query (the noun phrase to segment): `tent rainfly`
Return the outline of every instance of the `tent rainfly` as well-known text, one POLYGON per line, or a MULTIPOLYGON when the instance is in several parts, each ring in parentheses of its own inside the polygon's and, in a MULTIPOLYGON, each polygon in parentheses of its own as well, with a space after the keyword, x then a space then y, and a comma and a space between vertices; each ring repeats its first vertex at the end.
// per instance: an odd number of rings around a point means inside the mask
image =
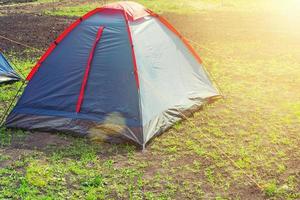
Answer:
POLYGON ((202 61, 186 40, 180 34, 168 21, 139 4, 127 1, 109 4, 103 7, 93 10, 77 20, 59 36, 40 59, 27 78, 29 82, 17 104, 9 115, 6 121, 6 126, 31 130, 60 131, 94 136, 100 135, 106 138, 125 137, 144 147, 147 142, 156 135, 162 133, 176 122, 182 119, 182 112, 191 112, 213 97, 219 96, 218 91, 213 85, 202 65, 202 61))
POLYGON ((21 79, 19 75, 17 74, 8 61, 4 56, 0 50, 0 85, 4 83, 19 81, 21 79))

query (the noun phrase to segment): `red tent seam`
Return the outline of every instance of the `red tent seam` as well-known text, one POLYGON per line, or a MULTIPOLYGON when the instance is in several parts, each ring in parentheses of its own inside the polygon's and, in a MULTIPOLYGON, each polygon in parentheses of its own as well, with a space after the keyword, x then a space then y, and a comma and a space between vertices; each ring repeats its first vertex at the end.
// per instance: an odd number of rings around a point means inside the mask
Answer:
POLYGON ((89 56, 85 72, 81 87, 80 92, 77 103, 76 108, 76 112, 79 113, 81 108, 81 107, 84 97, 85 90, 88 79, 89 74, 95 51, 96 47, 100 40, 103 32, 104 28, 103 26, 100 26, 97 33, 96 38, 93 45, 91 50, 89 56))
POLYGON ((84 20, 88 18, 98 12, 102 11, 104 9, 102 8, 98 8, 89 12, 83 16, 78 19, 74 22, 58 36, 54 43, 52 43, 46 51, 44 55, 41 57, 37 63, 33 68, 27 77, 26 80, 30 81, 34 75, 38 70, 41 65, 52 52, 55 49, 56 45, 57 44, 58 44, 74 29, 84 20))
POLYGON ((137 87, 139 90, 139 80, 137 68, 137 64, 135 54, 133 42, 131 31, 128 23, 128 18, 124 10, 123 14, 125 18, 127 30, 128 31, 129 39, 130 44, 132 52, 132 58, 134 66, 134 74, 136 82, 137 87))
MULTIPOLYGON (((88 18, 97 13, 105 10, 106 11, 114 12, 117 11, 121 12, 123 15, 125 11, 121 9, 111 8, 107 8, 103 7, 101 8, 97 8, 89 12, 83 16, 78 19, 66 29, 65 30, 64 32, 57 37, 56 42, 58 44, 74 29, 83 21, 88 18)), ((51 44, 49 48, 46 50, 45 54, 41 57, 37 63, 33 68, 27 77, 26 80, 30 81, 34 75, 38 70, 41 65, 41 64, 52 52, 55 48, 56 45, 55 44, 51 44)), ((127 14, 125 14, 125 18, 128 19, 127 16, 127 14)))
POLYGON ((202 64, 202 60, 195 50, 193 48, 189 43, 187 39, 174 28, 164 17, 162 17, 159 15, 148 9, 147 11, 148 11, 151 16, 155 17, 171 31, 176 35, 179 37, 179 38, 185 45, 193 55, 197 61, 201 64, 202 64))
MULTIPOLYGON (((35 74, 38 70, 41 65, 52 52, 59 43, 75 28, 83 21, 96 13, 100 12, 104 10, 111 11, 121 11, 124 16, 126 20, 126 24, 128 32, 132 50, 132 54, 134 65, 134 71, 135 77, 137 84, 138 89, 139 87, 139 82, 137 68, 136 60, 135 56, 132 42, 132 38, 130 30, 128 23, 128 17, 124 10, 119 9, 107 8, 97 8, 89 12, 82 17, 81 17, 72 24, 60 35, 58 37, 55 41, 55 43, 52 43, 44 54, 33 68, 27 77, 26 80, 30 81, 35 74)), ((160 21, 162 23, 170 30, 179 37, 193 55, 200 64, 202 64, 202 60, 187 40, 164 18, 160 16, 152 11, 148 9, 146 10, 152 17, 157 17, 160 21)))

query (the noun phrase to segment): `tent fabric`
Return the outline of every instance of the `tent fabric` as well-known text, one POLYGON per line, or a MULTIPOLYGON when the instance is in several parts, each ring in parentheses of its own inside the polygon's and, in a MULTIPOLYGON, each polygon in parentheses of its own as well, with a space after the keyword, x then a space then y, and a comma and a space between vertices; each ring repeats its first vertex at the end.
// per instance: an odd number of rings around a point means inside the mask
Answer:
POLYGON ((122 1, 121 2, 117 2, 105 5, 104 8, 115 9, 119 10, 123 10, 128 19, 128 20, 133 21, 150 15, 150 14, 145 7, 139 4, 134 2, 122 1))
POLYGON ((21 79, 20 77, 14 70, 10 64, 1 52, 0 50, 0 84, 10 82, 19 81, 21 79))
POLYGON ((100 26, 97 33, 96 38, 90 53, 89 55, 88 62, 85 72, 81 87, 80 94, 78 98, 76 110, 77 114, 78 113, 80 112, 81 107, 84 96, 84 94, 88 78, 89 73, 90 71, 91 65, 94 55, 96 47, 101 38, 103 31, 104 27, 102 26, 100 26))
MULTIPOLYGON (((134 135, 134 130, 140 128, 139 103, 138 92, 136 89, 136 84, 133 72, 133 64, 130 45, 125 20, 121 11, 114 14, 97 13, 81 23, 57 46, 44 62, 28 84, 24 92, 13 111, 11 116, 8 117, 8 123, 15 114, 27 114, 31 116, 39 115, 60 117, 64 121, 69 119, 73 119, 82 123, 85 121, 94 121, 100 124, 109 121, 113 121, 120 126, 130 127, 134 138, 139 137, 134 135), (79 113, 76 112, 77 101, 80 94, 80 90, 90 52, 92 48, 98 30, 100 26, 104 27, 101 38, 95 50, 81 108, 79 113)), ((40 126, 49 127, 54 129, 61 130, 60 124, 58 127, 51 125, 45 119, 40 126)), ((89 133, 87 129, 82 128, 79 132, 82 136, 89 133)), ((34 125, 29 127, 26 126, 27 129, 34 129, 34 125)), ((142 137, 136 142, 141 143, 142 137)), ((21 127, 22 123, 18 123, 17 126, 21 127)))
MULTIPOLYGON (((177 35, 157 17, 149 14, 136 20, 129 20, 126 14, 129 5, 135 7, 136 3, 125 2, 108 8, 103 8, 84 16, 89 16, 73 27, 56 46, 44 55, 38 67, 31 73, 29 82, 17 104, 6 120, 6 126, 31 130, 60 131, 82 135, 95 136, 107 139, 119 137, 127 138, 144 147, 149 140, 169 128, 177 121, 182 119, 182 113, 189 113, 197 109, 210 98, 219 95, 199 61, 177 35), (78 100, 83 95, 82 101, 78 110, 78 100), (97 40, 101 28, 101 38, 97 40), (84 94, 81 93, 84 82, 84 94), (91 51, 93 55, 91 60, 91 51)), ((136 13, 133 8, 132 13, 136 13)))
POLYGON ((191 108, 195 105, 201 106, 207 98, 218 95, 218 91, 216 90, 203 69, 203 68, 185 46, 183 42, 157 18, 150 17, 142 21, 132 22, 130 25, 133 35, 135 51, 137 59, 138 71, 140 79, 140 90, 141 108, 143 115, 143 124, 144 142, 147 143, 152 136, 165 130, 182 117, 180 112, 191 108))

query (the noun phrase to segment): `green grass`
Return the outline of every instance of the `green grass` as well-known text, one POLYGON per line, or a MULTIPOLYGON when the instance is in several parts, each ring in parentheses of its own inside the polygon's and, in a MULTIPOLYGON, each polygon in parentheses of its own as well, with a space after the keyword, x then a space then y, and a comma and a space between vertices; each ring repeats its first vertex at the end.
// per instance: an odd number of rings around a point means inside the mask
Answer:
POLYGON ((64 7, 57 9, 53 10, 47 10, 43 13, 50 15, 63 16, 82 16, 87 13, 87 12, 92 10, 98 7, 101 7, 102 4, 96 3, 90 3, 81 5, 74 6, 64 7))
MULTIPOLYGON (((146 7, 158 13, 169 13, 169 12, 181 14, 189 13, 190 14, 196 13, 202 11, 212 10, 229 9, 238 7, 240 8, 249 9, 249 4, 252 10, 261 6, 260 0, 256 0, 250 3, 247 1, 236 1, 232 0, 228 1, 220 0, 174 0, 171 2, 168 0, 156 0, 152 1, 148 0, 136 0, 136 2, 140 3, 146 7)), ((61 7, 54 10, 50 9, 45 11, 45 14, 51 15, 64 16, 81 16, 87 13, 87 12, 103 5, 101 2, 96 3, 94 2, 88 2, 90 3, 85 3, 81 5, 77 5, 61 7)), ((111 0, 108 2, 115 2, 111 0)))
MULTIPOLYGON (((17 73, 19 73, 22 78, 25 79, 30 70, 33 66, 36 61, 36 58, 32 58, 18 59, 18 55, 16 53, 12 52, 8 52, 7 51, 6 56, 10 61, 11 65, 13 66, 17 73)), ((2 118, 3 113, 4 113, 9 106, 13 98, 16 94, 18 90, 22 85, 21 81, 13 84, 9 84, 1 86, 0 89, 0 117, 2 118)), ((30 51, 26 52, 30 54, 30 51)))
MULTIPOLYGON (((244 12, 250 12, 258 10, 264 10, 265 6, 270 10, 274 9, 281 10, 285 9, 281 1, 277 0, 263 0, 265 1, 258 0, 254 0, 250 2, 245 0, 238 0, 240 1, 232 0, 172 0, 172 2, 169 0, 134 0, 141 4, 159 14, 166 13, 174 13, 183 14, 187 13, 192 14, 209 11, 216 10, 234 10, 238 9, 244 12)), ((74 4, 68 5, 64 7, 60 7, 53 10, 54 9, 45 10, 44 13, 49 15, 64 16, 75 16, 79 17, 87 13, 87 12, 103 5, 103 2, 99 2, 91 1, 92 2, 87 2, 80 5, 74 4)), ((116 0, 108 0, 107 3, 113 2, 116 0)), ((292 0, 288 0, 287 4, 294 1, 292 0)), ((50 1, 48 0, 40 0, 41 2, 46 1, 50 1)))
MULTIPOLYGON (((179 11, 181 1, 147 1, 140 1, 156 11, 163 13, 172 12, 177 15, 166 15, 170 20, 185 36, 198 42, 201 47, 195 46, 202 57, 205 64, 225 95, 225 98, 205 107, 185 121, 178 123, 170 130, 152 141, 145 152, 141 152, 133 146, 124 144, 116 145, 92 142, 86 138, 76 138, 62 134, 53 134, 57 142, 42 141, 46 144, 42 147, 36 147, 41 141, 31 141, 38 132, 32 134, 24 131, 0 129, 0 199, 210 199, 300 199, 300 179, 299 175, 300 155, 299 143, 300 123, 300 78, 300 71, 299 36, 294 36, 292 31, 279 15, 270 15, 259 18, 257 14, 244 12, 246 1, 228 1, 224 7, 210 7, 204 12, 187 8, 179 11), (262 186, 262 192, 247 178, 246 173, 262 186), (194 14, 198 12, 197 18, 183 17, 182 12, 194 14), (278 24, 262 22, 269 17, 278 24), (216 146, 222 149, 234 162, 233 164, 216 146), (278 33, 278 29, 287 31, 278 33), (186 29, 192 25, 194 29, 186 29), (228 11, 227 7, 234 8, 228 11)), ((55 15, 82 15, 97 4, 83 4, 68 11, 64 8, 57 8, 55 15)), ((18 55, 12 52, 8 54, 26 75, 36 58, 17 60, 18 55)), ((8 101, 19 83, 13 85, 1 87, 0 97, 1 101, 8 101)), ((220 1, 206 0, 205 5, 220 4, 220 1)), ((186 1, 186 6, 199 1, 186 1)))
POLYGON ((59 0, 38 0, 35 2, 40 3, 53 3, 61 1, 59 0))

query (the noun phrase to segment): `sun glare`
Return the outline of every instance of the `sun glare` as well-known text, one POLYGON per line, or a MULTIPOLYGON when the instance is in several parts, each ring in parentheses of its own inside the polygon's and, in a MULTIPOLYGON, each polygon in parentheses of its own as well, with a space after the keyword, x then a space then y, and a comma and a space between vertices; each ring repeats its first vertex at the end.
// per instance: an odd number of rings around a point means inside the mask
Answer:
POLYGON ((280 1, 279 6, 280 6, 279 8, 282 13, 283 14, 291 20, 299 20, 300 14, 300 0, 289 0, 287 1, 280 1))
POLYGON ((271 15, 270 18, 273 24, 283 30, 280 31, 289 32, 295 32, 295 30, 299 31, 300 13, 300 0, 288 0, 284 1, 280 0, 269 0, 271 1, 266 1, 267 5, 265 5, 265 9, 271 9, 275 15, 271 15))

